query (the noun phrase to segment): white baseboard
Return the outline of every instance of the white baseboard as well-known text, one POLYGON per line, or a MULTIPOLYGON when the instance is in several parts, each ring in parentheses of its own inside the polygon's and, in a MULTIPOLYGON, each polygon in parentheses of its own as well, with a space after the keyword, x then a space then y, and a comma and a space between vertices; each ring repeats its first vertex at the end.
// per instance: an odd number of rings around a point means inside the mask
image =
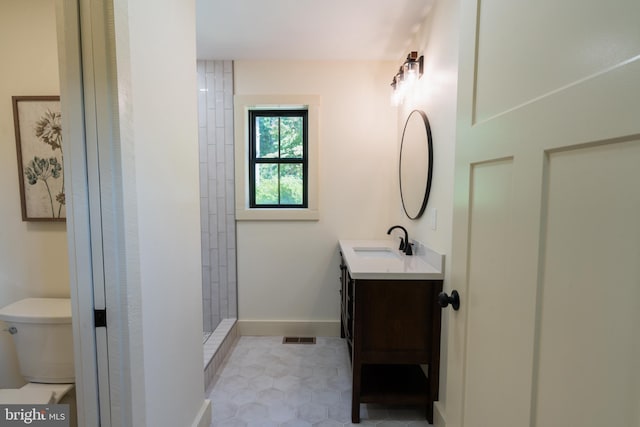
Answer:
POLYGON ((212 413, 211 402, 209 399, 205 399, 202 406, 198 412, 194 421, 191 427, 210 427, 212 420, 212 413))
POLYGON ((433 426, 436 427, 446 427, 445 414, 443 406, 440 401, 436 401, 435 403, 434 401, 434 419, 433 426))
POLYGON ((340 336, 340 321, 281 321, 259 320, 238 320, 238 334, 241 336, 340 336))

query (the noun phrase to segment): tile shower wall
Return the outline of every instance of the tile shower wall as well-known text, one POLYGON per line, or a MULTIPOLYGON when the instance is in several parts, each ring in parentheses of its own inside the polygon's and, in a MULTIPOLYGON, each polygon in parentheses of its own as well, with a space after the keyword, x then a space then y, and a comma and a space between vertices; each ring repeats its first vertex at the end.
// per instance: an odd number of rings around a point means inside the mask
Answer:
POLYGON ((203 331, 213 331, 223 318, 237 318, 236 237, 234 203, 233 88, 233 61, 205 61, 199 60, 197 64, 198 84, 198 105, 201 211, 203 299, 203 331))

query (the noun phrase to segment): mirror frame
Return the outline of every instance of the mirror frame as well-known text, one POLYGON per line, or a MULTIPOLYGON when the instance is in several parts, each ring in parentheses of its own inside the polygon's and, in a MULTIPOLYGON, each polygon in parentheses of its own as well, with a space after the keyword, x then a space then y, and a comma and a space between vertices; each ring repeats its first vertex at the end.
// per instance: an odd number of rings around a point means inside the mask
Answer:
POLYGON ((403 209, 408 218, 414 220, 420 218, 423 214, 426 208, 430 193, 432 183, 433 167, 433 146, 432 135, 429 121, 426 114, 422 111, 418 110, 413 110, 407 117, 403 131, 400 150, 399 163, 399 175, 400 193, 403 209), (414 114, 418 114, 422 119, 424 124, 426 136, 426 141, 428 153, 427 178, 426 186, 421 206, 418 212, 413 216, 408 212, 405 202, 405 196, 409 198, 409 195, 404 195, 402 187, 402 154, 405 143, 405 136, 408 124, 414 114))

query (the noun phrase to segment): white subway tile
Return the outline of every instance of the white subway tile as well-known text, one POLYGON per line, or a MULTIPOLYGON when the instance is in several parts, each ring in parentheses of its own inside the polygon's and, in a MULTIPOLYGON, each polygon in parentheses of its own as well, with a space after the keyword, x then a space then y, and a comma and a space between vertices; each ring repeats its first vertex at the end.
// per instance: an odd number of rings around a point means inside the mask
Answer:
POLYGON ((203 266, 202 270, 203 284, 203 300, 211 300, 211 296, 210 275, 210 268, 207 266, 203 266))
POLYGON ((206 62, 203 60, 197 60, 196 66, 198 75, 203 74, 206 72, 206 62))
MULTIPOLYGON (((235 195, 233 146, 234 148, 233 113, 233 61, 200 61, 197 64, 199 124, 199 155, 202 162, 200 172, 203 282, 203 295, 209 298, 206 303, 207 309, 202 311, 209 318, 209 322, 203 321, 203 325, 213 327, 222 321, 231 312, 237 316, 237 286, 235 258, 235 195), (207 91, 199 91, 205 87, 207 91)), ((209 363, 207 378, 213 379, 215 371, 209 363)), ((222 337, 230 330, 222 328, 216 335, 222 337)), ((231 320, 229 328, 236 323, 231 320)), ((220 364, 224 356, 220 355, 220 364)))
POLYGON ((205 78, 207 92, 206 90, 206 100, 207 110, 215 109, 215 88, 214 90, 215 84, 215 77, 214 73, 207 72, 205 78))
POLYGON ((219 101, 215 100, 216 104, 215 105, 215 121, 216 119, 215 125, 216 129, 223 129, 224 127, 224 101, 222 97, 219 101))
POLYGON ((208 197, 210 200, 210 209, 213 211, 209 213, 217 213, 217 206, 215 201, 219 196, 219 194, 225 194, 219 190, 219 186, 217 180, 217 176, 219 172, 215 164, 209 164, 208 179, 208 197))
POLYGON ((208 124, 206 123, 207 101, 207 93, 205 87, 198 84, 199 89, 197 94, 198 104, 198 124, 200 127, 204 127, 208 124))
MULTIPOLYGON (((201 260, 202 266, 208 269, 210 266, 210 256, 209 241, 210 237, 209 233, 203 233, 203 238, 202 245, 207 247, 202 249, 202 253, 201 260)), ((203 283, 209 283, 209 281, 205 281, 205 279, 203 276, 203 283)))
MULTIPOLYGON (((209 229, 208 206, 208 197, 200 197, 200 210, 201 232, 209 234, 209 229)), ((207 242, 207 250, 208 248, 208 240, 207 242)))
MULTIPOLYGON (((216 182, 214 181, 210 181, 209 186, 209 194, 208 201, 209 213, 212 214, 216 214, 217 212, 217 193, 216 182)), ((211 226, 211 221, 210 224, 211 226)))
MULTIPOLYGON (((233 214, 227 214, 226 219, 227 231, 226 229, 227 237, 227 242, 226 247, 230 250, 229 253, 233 253, 235 259, 235 236, 236 226, 233 214)), ((235 262, 232 263, 235 264, 235 262)))
POLYGON ((221 232, 226 233, 226 210, 224 194, 224 186, 221 192, 218 188, 219 194, 216 201, 217 205, 216 209, 218 218, 217 229, 219 233, 221 232))
POLYGON ((222 81, 224 77, 224 66, 223 61, 214 61, 214 72, 216 79, 216 86, 215 90, 220 91, 224 90, 223 89, 222 85, 222 81))
MULTIPOLYGON (((225 175, 225 171, 224 164, 218 164, 219 167, 217 167, 215 176, 216 182, 216 186, 218 194, 217 193, 218 198, 224 199, 226 188, 225 175)), ((219 213, 224 213, 227 211, 223 210, 219 213)))
MULTIPOLYGON (((211 279, 212 285, 215 281, 215 283, 219 283, 219 249, 211 247, 210 252, 212 270, 212 274, 211 279)), ((217 290, 214 292, 212 289, 212 295, 216 295, 217 290)))
MULTIPOLYGON (((215 254, 215 259, 213 258, 214 254, 213 251, 218 249, 218 237, 215 231, 217 226, 216 224, 212 229, 214 232, 209 234, 209 239, 210 261, 210 266, 217 266, 218 261, 217 256, 217 251, 215 254)), ((213 222, 214 218, 217 222, 217 216, 212 215, 208 218, 213 222)), ((211 223, 210 222, 210 226, 215 224, 211 223)))
POLYGON ((223 117, 225 132, 226 130, 225 137, 225 144, 230 145, 234 144, 233 132, 234 120, 234 113, 233 109, 225 109, 223 112, 223 117))
POLYGON ((216 145, 216 129, 215 125, 216 121, 216 113, 214 109, 209 109, 206 114, 207 116, 207 145, 216 145))
POLYGON ((199 155, 199 161, 206 163, 208 159, 207 156, 207 127, 199 127, 198 132, 199 155))

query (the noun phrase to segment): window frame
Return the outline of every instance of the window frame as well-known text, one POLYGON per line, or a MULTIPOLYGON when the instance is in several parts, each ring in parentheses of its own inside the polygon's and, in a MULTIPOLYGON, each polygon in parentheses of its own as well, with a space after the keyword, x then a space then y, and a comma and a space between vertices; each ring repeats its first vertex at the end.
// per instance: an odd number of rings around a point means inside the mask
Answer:
POLYGON ((319 162, 320 118, 321 99, 320 95, 236 94, 234 98, 233 123, 233 137, 235 170, 234 174, 235 196, 235 220, 240 221, 318 221, 320 217, 319 192, 319 162), (248 135, 249 109, 307 109, 308 115, 308 208, 291 208, 273 209, 249 208, 249 187, 248 183, 249 153, 249 139, 248 135))
MULTIPOLYGON (((308 191, 309 169, 308 165, 309 161, 308 148, 308 110, 305 108, 296 109, 262 108, 252 108, 248 110, 248 115, 249 163, 248 169, 249 181, 249 209, 304 209, 308 208, 308 191), (296 204, 278 203, 276 204, 256 203, 256 167, 260 164, 266 164, 277 165, 279 170, 281 165, 292 164, 298 164, 302 165, 303 182, 302 189, 302 204, 296 204), (258 157, 256 139, 256 120, 260 117, 302 117, 302 158, 285 158, 281 157, 280 146, 280 134, 278 137, 278 157, 258 157)), ((280 200, 280 173, 278 173, 278 196, 280 200)))

